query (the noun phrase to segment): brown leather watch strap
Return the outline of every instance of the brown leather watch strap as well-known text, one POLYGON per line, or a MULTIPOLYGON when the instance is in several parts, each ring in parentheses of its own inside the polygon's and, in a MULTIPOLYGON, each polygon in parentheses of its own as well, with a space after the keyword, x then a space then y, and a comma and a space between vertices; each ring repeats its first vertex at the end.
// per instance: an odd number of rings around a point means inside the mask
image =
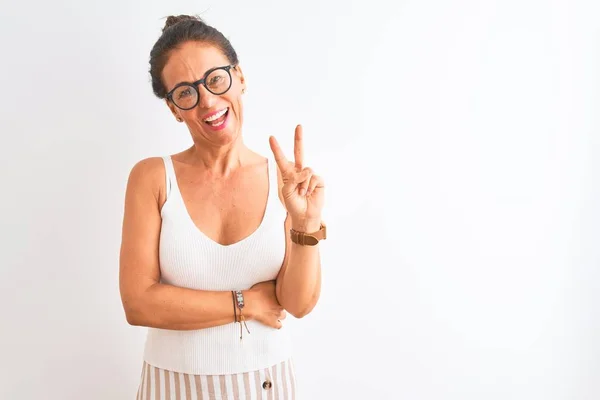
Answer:
POLYGON ((313 246, 319 243, 320 240, 326 239, 326 225, 322 222, 320 228, 318 231, 311 233, 299 232, 292 229, 290 231, 290 235, 292 242, 300 245, 304 245, 313 246))

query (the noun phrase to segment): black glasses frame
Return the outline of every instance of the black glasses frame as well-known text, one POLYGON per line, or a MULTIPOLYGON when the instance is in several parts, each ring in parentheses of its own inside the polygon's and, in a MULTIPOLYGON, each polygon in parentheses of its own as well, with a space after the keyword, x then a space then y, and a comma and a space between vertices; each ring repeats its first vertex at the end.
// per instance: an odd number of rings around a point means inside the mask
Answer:
POLYGON ((201 83, 205 88, 206 90, 215 95, 221 95, 227 92, 231 88, 233 81, 230 70, 236 66, 234 65, 229 65, 225 66, 217 67, 211 69, 206 72, 203 78, 197 81, 193 82, 182 82, 176 85, 172 90, 167 93, 166 98, 174 104, 177 108, 184 110, 189 110, 195 108, 198 104, 200 100, 200 95, 198 87, 201 83), (208 76, 216 70, 222 70, 226 71, 229 76, 229 86, 223 91, 219 93, 216 93, 209 89, 206 84, 206 80, 208 76), (173 94, 178 88, 183 86, 189 86, 193 88, 196 92, 197 97, 196 101, 192 107, 186 108, 180 107, 173 99, 173 94))

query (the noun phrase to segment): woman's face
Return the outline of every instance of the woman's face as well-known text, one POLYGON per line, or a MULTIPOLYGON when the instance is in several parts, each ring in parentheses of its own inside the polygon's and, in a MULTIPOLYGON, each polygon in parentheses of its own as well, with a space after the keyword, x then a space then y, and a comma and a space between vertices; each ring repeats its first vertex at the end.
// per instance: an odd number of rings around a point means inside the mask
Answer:
MULTIPOLYGON (((218 95, 212 93, 202 84, 196 86, 199 94, 199 100, 197 106, 189 110, 183 110, 179 108, 171 101, 167 100, 168 105, 174 115, 182 119, 189 128, 195 142, 219 146, 231 143, 237 139, 240 135, 243 120, 242 91, 245 87, 245 82, 240 67, 230 69, 231 79, 231 87, 225 93, 218 95)), ((207 77, 206 73, 213 68, 228 66, 230 63, 220 49, 209 44, 198 42, 187 42, 177 49, 172 51, 162 73, 162 78, 168 92, 181 82, 192 83, 207 77)), ((207 82, 207 86, 217 85, 219 80, 228 79, 227 73, 221 70, 221 76, 214 79, 212 73, 207 82)), ((191 90, 173 93, 173 100, 181 102, 184 97, 190 95, 191 90)))

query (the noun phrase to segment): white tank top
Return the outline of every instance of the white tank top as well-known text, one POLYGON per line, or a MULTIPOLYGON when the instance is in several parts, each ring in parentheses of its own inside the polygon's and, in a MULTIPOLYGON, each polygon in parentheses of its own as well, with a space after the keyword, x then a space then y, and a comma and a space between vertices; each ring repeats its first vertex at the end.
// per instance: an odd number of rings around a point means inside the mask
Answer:
MULTIPOLYGON (((162 222, 159 250, 161 283, 199 290, 218 291, 247 290, 257 283, 275 279, 283 262, 285 251, 285 239, 284 224, 286 212, 278 197, 277 168, 274 159, 268 158, 269 194, 263 219, 257 230, 241 241, 225 246, 210 239, 198 229, 188 213, 179 190, 171 158, 167 155, 164 159, 166 172, 167 198, 161 210, 162 222)), ((243 340, 240 340, 240 325, 233 323, 216 327, 190 331, 149 328, 144 351, 145 361, 153 366, 177 372, 205 375, 232 374, 263 369, 288 359, 291 355, 291 337, 285 324, 280 330, 268 327, 256 321, 246 321, 250 334, 244 329, 243 340)))

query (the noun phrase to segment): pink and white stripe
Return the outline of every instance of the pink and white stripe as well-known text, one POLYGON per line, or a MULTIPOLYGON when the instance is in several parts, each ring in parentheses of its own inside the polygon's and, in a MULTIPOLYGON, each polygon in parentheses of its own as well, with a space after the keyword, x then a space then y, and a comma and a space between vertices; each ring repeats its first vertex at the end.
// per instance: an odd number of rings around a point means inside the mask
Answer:
POLYGON ((144 362, 140 383, 137 394, 136 400, 296 400, 297 390, 293 362, 291 359, 263 370, 229 375, 195 375, 169 371, 155 367, 144 362), (273 384, 269 389, 263 389, 263 383, 268 380, 273 384))

